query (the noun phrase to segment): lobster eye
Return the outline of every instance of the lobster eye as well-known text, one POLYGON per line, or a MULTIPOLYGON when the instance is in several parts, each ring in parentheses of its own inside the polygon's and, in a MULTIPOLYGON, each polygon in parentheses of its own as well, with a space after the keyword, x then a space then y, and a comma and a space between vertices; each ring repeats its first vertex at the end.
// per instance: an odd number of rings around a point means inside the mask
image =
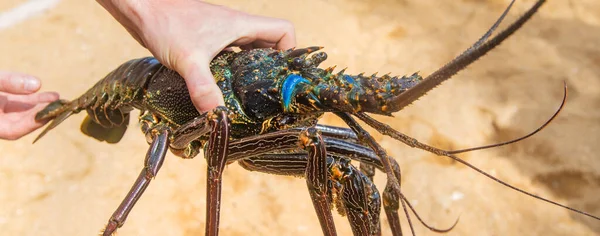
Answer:
POLYGON ((312 56, 312 66, 318 67, 316 66, 318 66, 324 61, 327 59, 327 54, 324 52, 320 52, 312 56))
POLYGON ((304 60, 300 58, 294 58, 292 62, 292 66, 295 68, 302 68, 303 64, 304 64, 304 60))

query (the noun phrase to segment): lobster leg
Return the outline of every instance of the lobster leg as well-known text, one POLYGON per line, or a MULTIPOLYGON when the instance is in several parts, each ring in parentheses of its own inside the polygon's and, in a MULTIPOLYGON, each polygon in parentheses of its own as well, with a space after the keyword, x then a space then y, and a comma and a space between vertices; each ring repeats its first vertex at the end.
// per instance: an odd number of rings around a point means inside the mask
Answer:
MULTIPOLYGON (((394 235, 403 235, 399 221, 398 213, 399 205, 399 196, 401 196, 400 187, 400 183, 401 175, 399 166, 393 159, 388 157, 385 151, 364 128, 362 128, 348 113, 334 113, 339 117, 356 133, 359 140, 364 140, 369 147, 373 150, 382 162, 385 168, 385 160, 388 160, 391 172, 385 171, 388 172, 388 181, 383 195, 384 203, 384 209, 394 235)), ((410 218, 405 208, 404 207, 406 217, 412 232, 414 232, 410 218)))
MULTIPOLYGON (((383 171, 383 165, 379 156, 371 149, 355 143, 351 143, 345 140, 340 140, 336 138, 325 138, 328 151, 336 154, 349 157, 363 164, 378 168, 383 171)), ((393 188, 390 181, 388 180, 386 187, 383 193, 383 204, 387 219, 393 235, 402 235, 402 230, 398 213, 400 198, 397 192, 393 188)), ((399 181, 401 176, 399 165, 397 163, 393 158, 390 158, 394 174, 399 181)), ((368 173, 363 172, 364 176, 372 182, 368 173)), ((347 129, 334 127, 339 131, 342 131, 347 129)))
MULTIPOLYGON (((303 130, 299 128, 293 128, 244 138, 233 141, 229 144, 229 153, 227 159, 228 162, 240 161, 265 155, 279 152, 292 153, 298 153, 303 150, 298 148, 298 140, 305 140, 305 143, 320 143, 320 140, 310 139, 310 135, 305 134, 303 139, 300 135, 303 130)), ((364 140, 373 145, 369 140, 375 141, 369 136, 355 136, 354 132, 360 133, 365 132, 351 117, 348 121, 350 126, 356 129, 355 131, 349 129, 316 125, 317 129, 323 131, 322 138, 326 149, 328 153, 339 156, 346 157, 362 162, 368 163, 382 169, 384 169, 380 153, 386 155, 382 148, 376 144, 372 147, 368 147, 358 144, 358 140, 364 140), (373 147, 377 148, 378 152, 374 151, 373 147)), ((384 205, 390 226, 393 230, 393 235, 402 235, 399 220, 397 215, 402 194, 393 187, 392 182, 388 178, 388 187, 386 187, 384 194, 384 205)), ((400 179, 400 170, 398 164, 390 157, 393 176, 400 179)), ((319 152, 320 149, 314 149, 320 145, 308 146, 307 151, 316 150, 312 155, 319 152)), ((421 221, 425 226, 434 231, 439 232, 444 232, 449 230, 438 230, 425 224, 421 221)), ((405 207, 404 210, 410 225, 410 219, 405 207)), ((290 163, 289 168, 297 168, 292 166, 298 163, 290 163)), ((272 170, 274 174, 278 174, 278 170, 272 170)))
MULTIPOLYGON (((382 196, 383 198, 383 205, 387 220, 393 235, 398 236, 402 236, 402 230, 399 216, 398 211, 400 204, 399 205, 400 200, 399 196, 395 190, 393 189, 392 185, 388 183, 385 188, 382 196)), ((410 224, 410 218, 405 210, 405 213, 410 224)), ((412 223, 411 226, 411 231, 412 229, 412 223)))
POLYGON ((342 197, 346 210, 347 217, 352 227, 354 235, 380 235, 381 232, 379 216, 381 204, 379 193, 374 185, 366 175, 355 168, 351 165, 349 159, 340 159, 339 168, 346 176, 346 181, 342 181, 343 186, 342 197))
MULTIPOLYGON (((336 190, 328 190, 328 197, 333 198, 332 191, 338 192, 337 196, 341 198, 338 202, 338 210, 346 214, 352 228, 354 235, 380 235, 379 213, 381 204, 378 190, 374 184, 366 176, 351 165, 349 159, 345 157, 334 157, 327 155, 327 168, 330 178, 329 184, 336 190)), ((246 159, 239 162, 242 167, 251 171, 257 171, 265 173, 281 175, 302 176, 305 172, 309 162, 308 156, 304 153, 292 154, 268 154, 246 159)))
MULTIPOLYGON (((325 137, 324 139, 328 153, 331 155, 345 157, 364 163, 377 168, 383 172, 384 169, 381 157, 372 149, 367 147, 362 144, 358 144, 358 138, 354 138, 349 134, 344 134, 349 132, 354 133, 352 130, 339 127, 326 127, 322 130, 328 130, 322 134, 337 137, 325 137)), ((401 202, 405 214, 408 220, 412 231, 412 225, 408 214, 407 205, 422 224, 433 232, 444 233, 452 230, 458 221, 453 225, 445 229, 439 229, 426 224, 420 217, 412 206, 406 201, 406 197, 400 192, 395 190, 392 185, 392 182, 388 179, 386 187, 383 193, 383 199, 384 209, 393 235, 402 235, 399 219, 398 210, 401 202)), ((401 181, 401 173, 398 163, 392 158, 390 158, 392 170, 396 177, 401 181)), ((356 130, 362 129, 359 125, 356 130)), ((369 176, 365 173, 363 173, 365 177, 369 176)), ((357 125, 353 123, 351 125, 357 125)))
POLYGON ((361 171, 362 172, 372 181, 374 180, 375 170, 375 166, 369 165, 371 164, 364 163, 360 163, 359 167, 361 171))
MULTIPOLYGON (((346 140, 358 141, 355 133, 351 129, 347 129, 339 127, 322 125, 315 126, 326 136, 337 137, 346 140)), ((366 175, 372 182, 374 177, 376 167, 372 165, 367 163, 361 162, 360 165, 360 171, 366 175)))
POLYGON ((204 113, 197 118, 183 125, 174 131, 172 141, 170 147, 173 153, 184 158, 193 158, 198 152, 197 147, 194 143, 196 139, 208 133, 210 134, 204 153, 207 164, 206 220, 205 235, 210 236, 214 236, 218 235, 220 213, 220 205, 222 182, 222 175, 224 168, 227 163, 227 158, 229 146, 230 127, 227 108, 221 106, 214 109, 210 112, 204 113))
MULTIPOLYGON (((274 152, 281 151, 296 153, 300 152, 297 145, 298 135, 302 130, 297 128, 244 138, 239 140, 233 141, 230 145, 228 162, 241 161, 274 152)), ((383 165, 379 156, 370 148, 357 144, 358 138, 351 129, 330 126, 316 125, 317 129, 322 132, 324 142, 328 153, 339 156, 346 157, 356 160, 362 163, 367 163, 383 170, 383 165)), ((388 193, 384 192, 384 204, 390 226, 393 230, 394 235, 401 235, 400 223, 397 213, 398 208, 393 206, 399 206, 399 198, 397 193, 388 193)), ((400 170, 398 165, 394 159, 390 158, 395 175, 400 179, 400 170)), ((277 174, 285 174, 278 172, 286 171, 286 169, 270 170, 266 167, 262 172, 277 174)), ((297 168, 293 165, 301 165, 297 163, 291 163, 285 168, 297 168)), ((304 173, 291 172, 287 175, 295 175, 304 176, 304 173)), ((393 188, 386 188, 386 191, 393 191, 393 188)), ((388 186, 391 186, 389 179, 388 186)))
POLYGON ((207 161, 207 180, 206 221, 206 228, 205 235, 210 236, 214 236, 218 235, 220 211, 220 207, 222 180, 222 174, 227 160, 226 159, 228 151, 229 135, 229 122, 226 108, 220 107, 214 110, 211 116, 209 118, 209 124, 212 129, 210 135, 207 147, 205 150, 205 157, 207 161))
POLYGON ((356 143, 358 142, 358 138, 352 129, 326 125, 318 124, 314 126, 321 132, 323 136, 335 138, 344 140, 356 143))
POLYGON ((331 212, 330 202, 328 198, 328 186, 327 182, 328 178, 327 173, 327 157, 324 142, 321 135, 316 128, 311 127, 300 134, 300 143, 308 153, 308 160, 305 175, 310 195, 324 234, 332 236, 337 235, 331 212))
MULTIPOLYGON (((238 164, 245 169, 251 171, 256 171, 269 174, 287 176, 304 177, 308 161, 307 155, 304 153, 287 153, 283 154, 266 154, 241 160, 238 161, 238 164)), ((329 166, 332 159, 328 156, 327 160, 329 166)))
MULTIPOLYGON (((327 150, 336 154, 346 156, 360 162, 362 168, 363 164, 364 164, 374 168, 378 168, 383 171, 384 170, 383 165, 381 162, 381 158, 371 149, 358 144, 350 143, 344 140, 339 140, 335 138, 326 138, 325 141, 327 145, 327 150)), ((388 222, 392 231, 393 235, 402 235, 402 232, 398 212, 400 195, 393 188, 391 183, 388 179, 386 187, 383 193, 383 203, 388 222)), ((392 158, 390 158, 394 174, 399 181, 401 177, 400 169, 398 163, 392 158)), ((370 173, 362 173, 372 182, 370 173)))
POLYGON ((239 139, 229 144, 229 153, 226 161, 231 162, 282 150, 301 151, 298 146, 298 141, 300 141, 300 146, 308 152, 309 160, 305 171, 305 175, 310 194, 318 217, 321 224, 324 235, 336 235, 335 227, 327 194, 328 193, 327 178, 328 180, 326 163, 327 159, 325 147, 323 140, 317 129, 311 128, 306 130, 298 129, 291 129, 280 131, 239 139))
MULTIPOLYGON (((345 140, 342 142, 360 143, 364 146, 364 143, 359 142, 358 138, 352 129, 345 128, 333 126, 321 125, 319 124, 315 127, 322 132, 323 136, 345 140)), ((360 171, 368 177, 372 181, 375 174, 376 167, 384 170, 381 161, 377 157, 377 163, 373 163, 373 158, 366 159, 360 160, 360 171)), ((394 159, 390 159, 393 169, 400 171, 398 165, 394 159)), ((353 148, 347 152, 349 156, 353 156, 357 150, 353 148)), ((372 153, 372 150, 367 150, 365 151, 361 149, 363 155, 368 155, 372 153)), ((336 147, 336 145, 332 145, 335 139, 331 141, 326 141, 329 151, 329 146, 333 146, 336 147)), ((399 175, 395 176, 400 179, 399 175)), ((339 144, 339 141, 334 143, 339 144)))
POLYGON ((154 138, 146 155, 144 167, 131 189, 120 205, 113 214, 109 220, 107 225, 103 233, 104 236, 112 235, 115 231, 123 225, 128 215, 136 203, 149 185, 152 178, 154 178, 161 167, 165 158, 169 143, 169 132, 167 128, 163 126, 158 126, 152 130, 154 134, 154 138))

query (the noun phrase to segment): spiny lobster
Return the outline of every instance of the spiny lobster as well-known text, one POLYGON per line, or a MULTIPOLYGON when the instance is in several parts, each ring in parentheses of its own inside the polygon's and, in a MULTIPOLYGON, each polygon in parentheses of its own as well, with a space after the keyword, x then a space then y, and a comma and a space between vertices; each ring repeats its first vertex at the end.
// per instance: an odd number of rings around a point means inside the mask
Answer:
MULTIPOLYGON (((550 123, 564 105, 566 94, 558 111, 540 128, 526 136, 503 143, 456 151, 445 151, 419 142, 370 117, 367 113, 389 115, 402 109, 497 46, 523 25, 545 1, 540 0, 506 29, 488 40, 513 5, 513 0, 496 22, 477 42, 452 61, 425 78, 416 73, 409 76, 370 76, 345 74, 344 70, 334 73, 333 68, 321 69, 317 67, 328 57, 319 47, 284 50, 256 49, 237 52, 225 51, 216 56, 209 65, 227 105, 202 114, 196 110, 190 99, 185 82, 179 74, 150 57, 131 60, 118 67, 84 94, 73 101, 56 100, 35 116, 38 121, 52 121, 34 142, 73 114, 86 110, 88 114, 82 124, 81 129, 84 134, 109 143, 118 143, 128 126, 130 112, 134 109, 141 110, 139 121, 150 147, 145 158, 144 167, 131 190, 109 220, 102 234, 110 235, 123 225, 128 214, 162 166, 167 150, 183 158, 193 158, 203 149, 208 165, 207 176, 206 235, 218 235, 221 191, 221 177, 225 165, 236 162, 248 170, 274 174, 305 177, 324 235, 336 235, 331 210, 333 205, 342 215, 346 215, 355 235, 381 235, 380 213, 382 203, 393 235, 402 235, 398 214, 400 203, 405 210, 407 205, 416 214, 400 190, 400 167, 373 138, 353 117, 353 115, 378 131, 411 146, 454 159, 498 182, 525 194, 596 219, 600 218, 527 193, 495 178, 458 158, 453 154, 509 144, 531 136, 550 123), (344 128, 317 124, 319 119, 326 112, 331 112, 340 117, 350 128, 344 128), (382 196, 373 182, 376 168, 387 174, 387 183, 382 196), (358 169, 351 164, 351 160, 361 162, 358 169)), ((431 227, 419 219, 424 226, 439 233, 449 231, 457 224, 442 230, 431 227)))

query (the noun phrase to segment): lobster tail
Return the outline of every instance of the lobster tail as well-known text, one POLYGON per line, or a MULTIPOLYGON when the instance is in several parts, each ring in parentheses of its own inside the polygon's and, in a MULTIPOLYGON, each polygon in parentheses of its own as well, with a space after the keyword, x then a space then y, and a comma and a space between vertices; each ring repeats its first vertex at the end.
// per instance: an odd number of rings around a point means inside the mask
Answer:
POLYGON ((68 100, 59 99, 49 104, 41 111, 37 113, 35 117, 35 121, 39 122, 43 122, 47 121, 52 120, 50 124, 39 134, 33 142, 34 143, 42 137, 50 130, 56 127, 74 113, 72 109, 70 109, 70 104, 68 100))
POLYGON ((88 114, 81 125, 81 132, 100 141, 105 141, 109 143, 117 143, 123 136, 127 128, 130 117, 129 113, 135 106, 139 106, 143 101, 143 95, 149 80, 163 67, 157 60, 151 57, 145 57, 128 61, 112 71, 80 97, 71 101, 63 100, 58 100, 51 103, 42 110, 36 114, 35 120, 39 122, 44 121, 52 120, 50 124, 42 131, 34 141, 34 143, 73 114, 76 114, 85 109, 88 114))
MULTIPOLYGON (((100 141, 105 141, 108 143, 118 143, 123 136, 128 126, 129 120, 129 113, 123 113, 119 110, 111 110, 106 114, 102 114, 107 117, 94 115, 92 111, 88 110, 88 114, 82 123, 80 128, 81 132, 100 141), (103 117, 104 120, 113 122, 109 125, 103 125, 98 122, 98 117, 103 117)), ((78 100, 71 102, 64 100, 58 100, 49 104, 41 111, 36 114, 35 120, 39 122, 51 120, 50 124, 37 136, 33 143, 37 142, 41 138, 49 131, 56 127, 73 114, 79 113, 82 109, 78 100)))

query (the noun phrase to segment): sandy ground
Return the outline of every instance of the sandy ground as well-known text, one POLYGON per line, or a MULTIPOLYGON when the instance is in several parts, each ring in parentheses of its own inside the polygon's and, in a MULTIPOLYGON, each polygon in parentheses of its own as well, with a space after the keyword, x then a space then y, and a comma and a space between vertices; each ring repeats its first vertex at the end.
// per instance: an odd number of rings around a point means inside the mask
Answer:
MULTIPOLYGON (((558 107, 562 94, 562 80, 569 84, 569 99, 563 112, 547 129, 527 140, 510 146, 464 154, 460 156, 485 171, 520 188, 600 216, 600 2, 593 0, 551 1, 524 28, 493 52, 392 118, 377 117, 395 128, 424 142, 444 149, 457 149, 503 141, 528 133, 544 122, 558 107)), ((378 0, 367 3, 358 0, 260 1, 227 0, 219 3, 244 11, 291 20, 296 25, 299 46, 323 45, 329 57, 324 66, 337 65, 352 73, 369 72, 408 74, 417 71, 427 75, 459 53, 478 38, 495 21, 509 0, 466 1, 410 0, 378 0)), ((69 119, 35 145, 30 144, 39 131, 16 142, 0 141, 0 235, 93 235, 99 232, 130 187, 141 168, 147 145, 142 134, 134 123, 119 145, 100 143, 79 133, 79 124, 85 115, 81 114, 69 119)), ((373 133, 377 139, 400 164, 403 171, 403 191, 427 223, 442 228, 449 226, 460 216, 459 225, 448 235, 600 235, 600 222, 525 196, 493 182, 472 170, 441 157, 408 147, 389 138, 373 133)), ((44 90, 60 92, 63 98, 75 98, 110 71, 128 59, 149 55, 94 1, 64 0, 54 9, 0 32, 0 69, 20 71, 40 76, 43 80, 44 90)), ((303 180, 248 172, 236 165, 225 168, 221 228, 221 235, 320 235, 320 229, 303 180)), ((170 153, 161 171, 131 214, 119 235, 202 235, 205 221, 205 161, 201 158, 183 161, 170 153)), ((533 3, 519 0, 507 20, 511 21, 533 3)), ((351 235, 350 229, 345 218, 335 216, 339 235, 351 235)), ((11 0, 0 3, 0 11, 7 10, 25 1, 11 0)), ((437 235, 415 222, 417 235, 437 235)), ((339 120, 327 115, 322 123, 341 124, 339 120)), ((383 190, 384 176, 380 172, 375 178, 383 190)), ((391 233, 384 222, 384 236, 391 233)), ((406 234, 409 227, 403 222, 406 234)))

